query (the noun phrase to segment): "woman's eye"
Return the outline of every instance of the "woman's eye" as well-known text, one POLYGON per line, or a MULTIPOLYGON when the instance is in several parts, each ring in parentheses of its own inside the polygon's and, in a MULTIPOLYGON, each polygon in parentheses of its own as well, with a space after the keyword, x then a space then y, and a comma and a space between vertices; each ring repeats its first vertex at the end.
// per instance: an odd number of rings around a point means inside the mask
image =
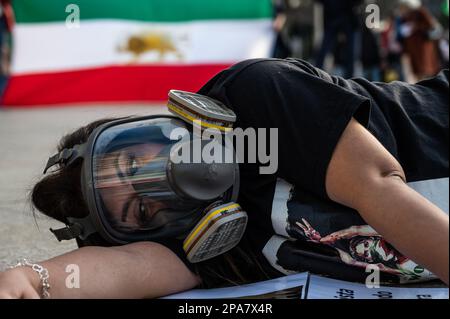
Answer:
POLYGON ((128 166, 127 164, 128 170, 128 175, 130 176, 134 176, 139 168, 138 165, 136 158, 133 153, 128 156, 128 166))
POLYGON ((140 200, 138 206, 138 219, 139 223, 144 224, 147 222, 147 210, 146 206, 143 201, 144 200, 140 200))

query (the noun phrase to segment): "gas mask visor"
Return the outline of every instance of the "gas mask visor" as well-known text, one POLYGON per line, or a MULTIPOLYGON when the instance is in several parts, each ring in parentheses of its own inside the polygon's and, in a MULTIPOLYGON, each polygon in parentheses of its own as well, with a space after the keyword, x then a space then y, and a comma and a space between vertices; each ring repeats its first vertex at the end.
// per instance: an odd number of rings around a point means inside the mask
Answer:
POLYGON ((237 163, 176 163, 171 159, 182 149, 193 144, 195 138, 191 127, 181 120, 171 116, 160 116, 156 117, 134 118, 112 122, 98 128, 90 137, 87 143, 65 151, 69 153, 67 166, 79 159, 83 159, 81 181, 82 191, 90 212, 89 216, 83 219, 68 218, 69 222, 80 227, 80 238, 84 238, 96 232, 111 243, 122 244, 139 241, 156 241, 171 238, 184 239, 204 216, 204 209, 219 201, 230 201, 237 193, 239 172, 237 163))
POLYGON ((177 120, 154 119, 120 124, 109 128, 103 132, 97 139, 93 149, 92 164, 93 193, 95 198, 97 214, 100 220, 109 233, 127 241, 133 241, 142 236, 156 235, 167 236, 174 235, 180 231, 178 223, 184 221, 189 223, 189 215, 195 215, 196 210, 202 207, 203 203, 193 198, 188 198, 175 192, 168 179, 167 169, 170 158, 170 151, 178 141, 170 139, 170 134, 176 129, 184 129, 187 134, 188 129, 177 120))

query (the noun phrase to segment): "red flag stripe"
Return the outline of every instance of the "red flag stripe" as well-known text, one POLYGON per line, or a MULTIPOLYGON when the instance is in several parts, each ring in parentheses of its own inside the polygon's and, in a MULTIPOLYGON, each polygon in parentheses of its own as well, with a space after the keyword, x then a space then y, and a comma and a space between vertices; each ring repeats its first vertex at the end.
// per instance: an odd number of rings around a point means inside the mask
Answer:
POLYGON ((211 64, 209 65, 190 65, 130 66, 115 66, 91 69, 62 72, 12 76, 2 102, 4 106, 26 107, 47 105, 122 102, 166 102, 169 89, 177 89, 195 92, 212 77, 222 70, 230 66, 230 64, 211 64))

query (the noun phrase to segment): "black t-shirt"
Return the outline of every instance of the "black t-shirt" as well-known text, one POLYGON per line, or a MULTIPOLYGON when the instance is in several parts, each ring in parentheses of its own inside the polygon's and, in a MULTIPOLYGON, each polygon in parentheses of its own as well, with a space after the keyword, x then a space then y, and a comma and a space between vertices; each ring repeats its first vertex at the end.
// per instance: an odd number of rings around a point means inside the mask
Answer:
POLYGON ((260 175, 258 164, 241 164, 241 185, 239 201, 249 215, 247 235, 261 261, 274 276, 299 271, 308 271, 341 279, 363 281, 368 276, 364 268, 369 264, 381 265, 383 280, 401 282, 434 278, 432 274, 402 255, 365 223, 357 212, 332 202, 326 194, 325 185, 326 171, 337 142, 352 117, 362 123, 401 164, 411 185, 448 212, 448 71, 444 71, 436 77, 413 85, 397 82, 389 84, 369 82, 363 79, 345 80, 331 76, 301 60, 256 59, 241 62, 215 76, 198 92, 221 101, 235 111, 238 120, 235 126, 243 128, 279 128, 278 172, 273 175, 260 175), (335 234, 333 243, 319 244, 318 239, 335 234))

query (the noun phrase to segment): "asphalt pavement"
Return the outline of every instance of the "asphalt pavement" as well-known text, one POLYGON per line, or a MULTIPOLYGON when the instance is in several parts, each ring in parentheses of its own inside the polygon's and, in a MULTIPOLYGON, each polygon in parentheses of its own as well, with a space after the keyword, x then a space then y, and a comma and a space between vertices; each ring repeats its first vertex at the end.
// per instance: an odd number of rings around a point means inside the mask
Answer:
POLYGON ((27 258, 32 261, 38 262, 64 253, 76 249, 75 241, 63 242, 59 243, 49 231, 49 227, 56 228, 64 226, 37 212, 34 217, 29 200, 29 193, 35 182, 41 178, 43 169, 49 156, 55 153, 57 143, 62 136, 92 121, 106 117, 118 117, 122 116, 164 113, 165 107, 150 105, 143 106, 129 105, 109 106, 45 107, 26 109, 0 109, 0 271, 12 264, 19 258, 27 258))

